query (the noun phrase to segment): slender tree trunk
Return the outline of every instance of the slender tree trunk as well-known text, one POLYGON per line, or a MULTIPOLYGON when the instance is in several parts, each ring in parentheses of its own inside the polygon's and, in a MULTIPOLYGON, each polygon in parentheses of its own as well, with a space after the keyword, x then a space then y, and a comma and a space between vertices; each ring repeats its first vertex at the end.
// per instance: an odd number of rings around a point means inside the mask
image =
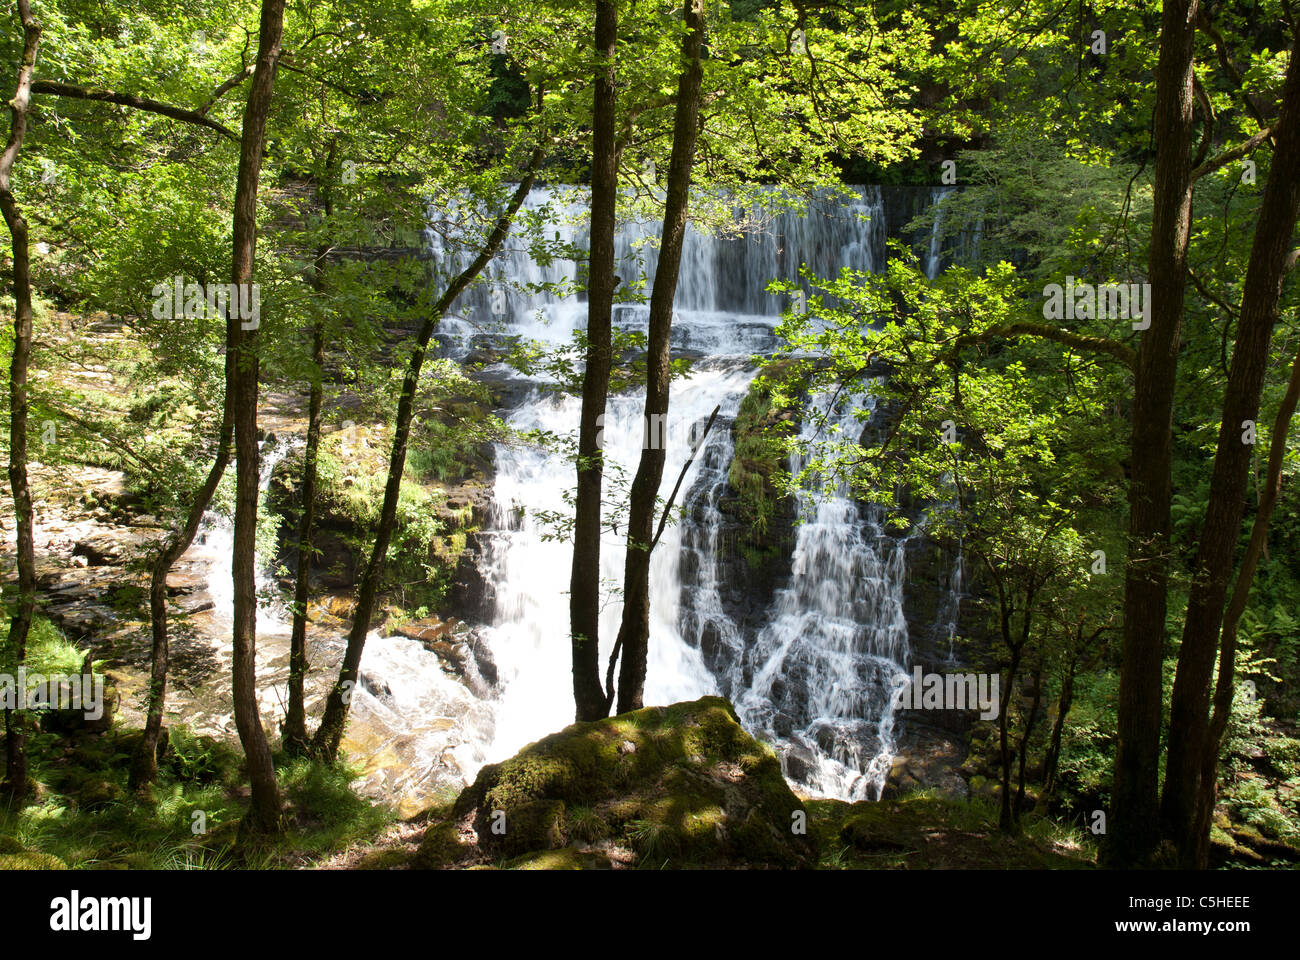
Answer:
POLYGON ((1042 699, 1043 661, 1040 655, 1033 677, 1034 690, 1030 711, 1019 741, 1018 754, 1017 796, 1013 815, 1016 822, 1020 820, 1025 798, 1025 788, 1028 745, 1037 722, 1042 699))
MULTIPOLYGON (((241 827, 251 835, 279 830, 281 803, 272 757, 256 699, 256 533, 260 480, 257 428, 258 377, 257 328, 232 313, 227 322, 227 349, 234 354, 233 400, 236 458, 236 489, 232 564, 234 593, 232 679, 234 717, 246 758, 252 791, 252 802, 241 827)), ((266 137, 266 127, 281 48, 285 0, 263 0, 259 30, 258 54, 244 115, 234 213, 232 280, 238 290, 251 282, 255 267, 257 195, 266 137)))
MULTIPOLYGON (((1021 647, 1012 640, 1011 613, 1005 596, 1000 596, 1000 621, 1003 640, 1010 653, 1010 662, 1001 688, 998 719, 1000 779, 1001 785, 999 828, 1005 832, 1010 832, 1015 825, 1011 810, 1010 783, 1011 757, 1009 742, 1009 710, 1021 657, 1021 647)), ((1003 588, 999 580, 998 588, 1001 595, 1003 588)))
MULTIPOLYGON (((323 319, 317 319, 312 332, 312 362, 316 371, 310 387, 308 426, 300 491, 302 507, 298 536, 297 565, 291 635, 287 709, 282 731, 282 746, 291 756, 307 753, 310 743, 307 732, 304 687, 307 670, 306 649, 307 606, 310 590, 310 575, 313 556, 314 510, 324 388, 324 351, 325 331, 323 319)), ((332 190, 337 144, 336 136, 330 142, 321 197, 327 225, 332 222, 332 190)), ((325 290, 325 261, 329 245, 323 244, 318 249, 314 265, 313 284, 318 294, 325 290)))
MULTIPOLYGON (((311 540, 314 533, 314 501, 316 494, 317 463, 321 432, 321 415, 324 387, 322 379, 312 381, 310 390, 308 428, 304 451, 304 463, 300 489, 302 502, 291 634, 287 708, 282 733, 282 746, 292 756, 307 753, 310 741, 307 733, 304 688, 307 669, 306 646, 307 607, 310 590, 310 576, 313 550, 311 540)), ((312 358, 318 371, 322 371, 324 348, 324 324, 318 320, 313 329, 312 358)))
POLYGON ((229 463, 233 430, 233 415, 230 390, 233 367, 232 354, 226 353, 226 390, 216 456, 204 482, 195 495, 183 526, 175 532, 152 566, 149 592, 152 640, 150 682, 145 726, 135 752, 129 776, 129 788, 137 790, 154 781, 157 773, 157 750, 165 705, 167 676, 169 668, 169 645, 166 603, 166 579, 172 568, 193 542, 203 516, 229 463))
MULTIPOLYGON (((14 336, 9 385, 10 421, 9 475, 16 520, 16 557, 18 576, 18 595, 8 634, 8 656, 16 672, 26 658, 26 645, 35 607, 34 515, 27 471, 28 404, 27 383, 33 333, 33 318, 27 224, 12 189, 12 172, 26 132, 30 95, 41 29, 31 12, 28 0, 17 0, 18 15, 23 29, 24 42, 15 95, 10 102, 11 128, 7 144, 0 158, 0 210, 11 235, 13 260, 14 336)), ((28 792, 25 715, 19 709, 5 712, 6 746, 6 775, 2 788, 14 801, 21 801, 28 792)))
POLYGON ((624 607, 616 646, 622 648, 623 658, 619 681, 617 713, 641 708, 647 665, 649 634, 651 540, 657 495, 666 459, 665 437, 674 434, 666 429, 670 395, 670 335, 676 289, 688 218, 689 193, 698 124, 704 26, 703 15, 695 9, 699 0, 684 0, 683 15, 688 31, 682 42, 683 71, 680 75, 662 233, 649 310, 645 441, 631 490, 624 583, 624 607))
POLYGON ((1117 721, 1118 742, 1105 859, 1111 866, 1135 866, 1148 861, 1159 840, 1158 803, 1159 752, 1162 711, 1162 663, 1166 636, 1173 404, 1181 326, 1191 212, 1193 125, 1193 46, 1198 0, 1164 0, 1157 72, 1153 140, 1157 149, 1148 273, 1151 302, 1150 327, 1144 331, 1135 370, 1130 459, 1128 560, 1125 569, 1122 666, 1117 721))
POLYGON ((1195 816, 1209 724, 1210 689, 1224 608, 1246 504, 1254 446, 1243 442, 1243 427, 1257 419, 1286 266, 1300 207, 1300 59, 1293 54, 1287 71, 1280 116, 1274 132, 1275 148, 1254 235, 1230 368, 1204 526, 1200 537, 1172 697, 1166 776, 1161 812, 1165 835, 1177 846, 1182 867, 1200 867, 1195 816))
POLYGON ((1044 759, 1044 790, 1039 806, 1045 813, 1049 803, 1057 788, 1057 777, 1064 726, 1072 706, 1074 691, 1074 683, 1078 662, 1078 646, 1068 661, 1062 679, 1062 683, 1057 705, 1057 710, 1044 759))
POLYGON ((577 720, 594 720, 609 712, 599 673, 600 563, 601 505, 603 481, 603 453, 600 442, 600 427, 605 411, 611 370, 612 304, 616 282, 614 241, 617 193, 618 150, 615 127, 616 117, 615 63, 618 19, 616 0, 595 0, 594 49, 600 62, 594 77, 592 178, 589 265, 587 342, 580 418, 570 594, 572 673, 577 720))
POLYGON ((396 523, 397 506, 422 365, 430 338, 438 322, 455 300, 491 261, 506 237, 517 213, 531 188, 545 153, 539 146, 533 153, 524 176, 474 261, 453 279, 426 317, 419 331, 400 393, 384 499, 375 533, 375 542, 358 588, 356 604, 338 681, 330 692, 323 717, 312 743, 312 753, 332 763, 337 757, 368 631, 378 596, 387 551, 396 523))
POLYGON ((1300 398, 1300 352, 1293 362, 1291 378, 1274 423, 1267 477, 1253 525, 1250 539, 1223 623, 1218 677, 1214 697, 1214 709, 1201 759, 1202 768, 1194 824, 1195 864, 1202 869, 1208 866, 1209 838, 1216 798, 1220 745, 1230 717, 1235 687, 1235 661, 1237 628, 1248 601, 1250 588, 1259 559, 1265 552, 1268 526, 1281 491, 1281 473, 1286 454, 1288 432, 1300 398))

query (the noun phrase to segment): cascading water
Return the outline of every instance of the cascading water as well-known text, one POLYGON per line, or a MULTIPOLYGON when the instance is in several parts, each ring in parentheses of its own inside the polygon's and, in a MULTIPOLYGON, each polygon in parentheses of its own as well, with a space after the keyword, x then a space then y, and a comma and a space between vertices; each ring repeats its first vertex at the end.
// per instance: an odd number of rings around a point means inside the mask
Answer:
MULTIPOLYGON (((773 599, 767 624, 745 648, 736 669, 752 677, 736 704, 744 724, 780 741, 784 772, 814 793, 853 800, 878 798, 895 748, 893 737, 893 692, 905 679, 909 652, 908 627, 903 608, 906 540, 885 533, 878 511, 865 508, 841 483, 833 490, 802 493, 805 520, 798 527, 790 581, 773 599)), ((802 472, 817 449, 818 434, 854 436, 864 429, 854 410, 874 408, 870 396, 842 397, 832 406, 827 397, 814 400, 828 414, 824 425, 809 417, 802 429, 803 451, 792 458, 791 473, 802 472)))
MULTIPOLYGON (((909 650, 902 600, 905 541, 887 534, 876 517, 841 489, 802 497, 809 518, 798 527, 789 582, 773 596, 758 626, 737 623, 722 600, 726 519, 721 509, 733 448, 730 425, 755 373, 751 355, 774 347, 773 327, 788 300, 764 292, 772 279, 794 279, 801 263, 825 277, 845 266, 870 271, 882 263, 886 227, 880 190, 862 187, 854 202, 814 203, 806 217, 780 214, 760 233, 723 240, 688 233, 676 305, 673 348, 699 357, 690 375, 672 386, 668 456, 661 496, 667 495, 687 454, 684 432, 720 404, 720 417, 683 483, 684 521, 669 528, 654 555, 651 574, 652 622, 646 700, 658 704, 721 691, 736 701, 743 723, 777 745, 787 776, 815 794, 857 799, 878 796, 894 751, 892 693, 905 672, 909 650)), ((496 593, 495 619, 485 635, 501 673, 502 687, 495 713, 495 734, 485 753, 494 761, 572 720, 567 601, 572 548, 542 517, 572 515, 564 494, 573 486, 573 464, 564 456, 519 443, 497 446, 492 530, 483 550, 482 571, 496 593)), ((640 450, 642 396, 612 397, 606 418, 607 500, 615 500, 619 470, 629 479, 640 450)), ((512 292, 509 332, 557 343, 585 319, 585 305, 512 292)), ((533 385, 509 418, 513 428, 573 435, 580 403, 533 385)), ((610 524, 602 539, 602 579, 615 586, 621 579, 626 533, 607 505, 610 524)), ((507 256, 501 272, 533 282, 560 283, 573 263, 556 263, 548 273, 517 252, 507 256)), ((646 228, 633 223, 621 229, 616 247, 623 257, 643 256, 653 277, 653 252, 645 255, 646 228)), ((602 612, 602 666, 618 624, 622 605, 612 593, 602 612)), ((617 308, 616 324, 634 329, 646 322, 644 305, 617 308)), ((840 404, 830 418, 842 430, 854 423, 853 404, 840 404)), ((548 203, 547 191, 535 191, 530 205, 548 203)), ((465 312, 485 316, 486 302, 465 312)), ((466 345, 444 342, 452 354, 466 345)))

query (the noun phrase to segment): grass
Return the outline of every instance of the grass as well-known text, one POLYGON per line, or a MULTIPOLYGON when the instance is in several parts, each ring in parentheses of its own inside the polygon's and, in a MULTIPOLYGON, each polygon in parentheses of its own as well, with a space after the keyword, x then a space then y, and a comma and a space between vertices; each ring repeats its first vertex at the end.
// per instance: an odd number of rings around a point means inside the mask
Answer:
POLYGON ((345 766, 329 767, 303 758, 280 763, 277 773, 286 808, 284 834, 254 843, 241 843, 237 828, 247 804, 239 753, 226 744, 173 729, 157 782, 146 800, 130 795, 125 786, 131 750, 139 734, 115 731, 101 736, 83 735, 74 741, 38 732, 29 739, 31 774, 39 786, 35 801, 19 810, 0 808, 0 841, 13 852, 53 856, 72 869, 162 869, 167 870, 305 867, 354 844, 377 837, 393 822, 391 813, 357 796, 349 787, 356 774, 345 766))
POLYGON ((997 809, 986 800, 953 801, 924 790, 897 800, 851 804, 830 800, 809 800, 810 826, 819 834, 821 854, 819 869, 1077 869, 1095 866, 1097 852, 1091 838, 1080 829, 1043 817, 1025 816, 1018 834, 1006 835, 997 828, 997 809))

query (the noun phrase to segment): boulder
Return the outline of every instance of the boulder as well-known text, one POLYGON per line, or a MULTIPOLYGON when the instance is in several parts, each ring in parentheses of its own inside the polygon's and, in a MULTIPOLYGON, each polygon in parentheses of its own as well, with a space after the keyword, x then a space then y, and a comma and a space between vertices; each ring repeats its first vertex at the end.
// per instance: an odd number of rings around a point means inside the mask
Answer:
POLYGON ((816 864, 816 845, 804 828, 803 804, 786 785, 777 756, 743 730, 729 701, 707 696, 701 700, 645 709, 594 722, 576 723, 529 746, 507 761, 485 767, 444 816, 431 822, 414 863, 422 868, 465 867, 496 863, 531 868, 673 866, 804 868, 816 864))

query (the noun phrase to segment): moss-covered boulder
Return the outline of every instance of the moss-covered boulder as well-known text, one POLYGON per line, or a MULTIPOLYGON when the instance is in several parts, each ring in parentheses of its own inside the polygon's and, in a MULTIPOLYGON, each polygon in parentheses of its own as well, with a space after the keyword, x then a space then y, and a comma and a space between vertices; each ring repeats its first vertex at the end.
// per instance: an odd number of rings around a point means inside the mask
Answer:
POLYGON ((443 818, 431 822, 416 858, 416 865, 431 868, 493 864, 512 867, 572 869, 597 867, 728 866, 797 868, 813 866, 817 855, 802 805, 783 780, 777 756, 743 730, 730 703, 720 697, 706 697, 701 700, 645 709, 594 722, 576 723, 525 748, 509 760, 485 767, 443 818))
POLYGON ((0 835, 0 871, 17 870, 66 870, 68 865, 57 857, 28 849, 12 837, 0 835))

